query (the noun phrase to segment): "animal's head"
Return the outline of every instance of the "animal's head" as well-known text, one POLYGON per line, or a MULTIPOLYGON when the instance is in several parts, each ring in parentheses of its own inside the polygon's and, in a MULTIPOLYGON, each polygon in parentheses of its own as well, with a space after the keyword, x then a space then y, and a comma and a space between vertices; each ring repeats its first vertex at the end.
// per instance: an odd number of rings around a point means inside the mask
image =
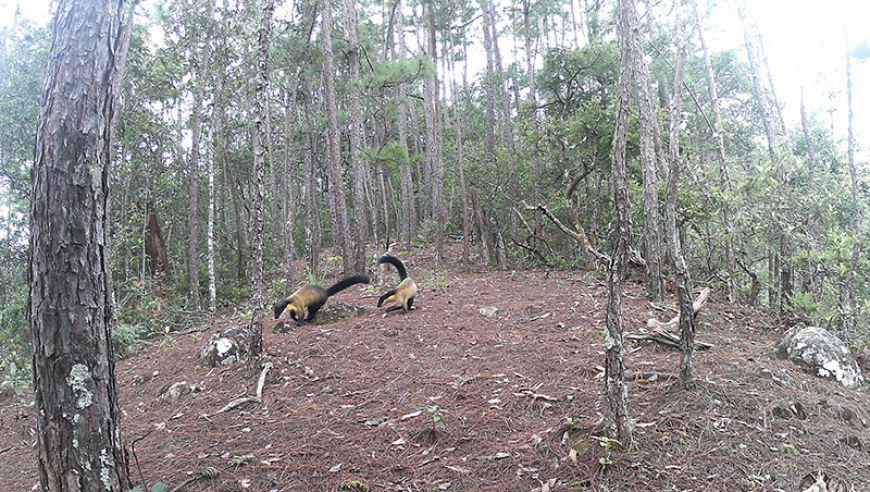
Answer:
POLYGON ((280 317, 289 303, 288 299, 283 299, 280 301, 276 302, 273 306, 274 318, 277 319, 280 317))

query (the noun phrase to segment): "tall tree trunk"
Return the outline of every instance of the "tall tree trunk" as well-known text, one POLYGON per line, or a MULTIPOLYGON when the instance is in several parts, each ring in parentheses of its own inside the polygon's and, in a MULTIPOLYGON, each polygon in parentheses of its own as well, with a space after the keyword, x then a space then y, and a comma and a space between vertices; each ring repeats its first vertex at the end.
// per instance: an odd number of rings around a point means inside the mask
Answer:
POLYGON ((352 256, 350 246, 351 242, 347 211, 340 162, 340 141, 336 95, 332 42, 331 38, 333 25, 331 0, 324 0, 321 15, 321 36, 323 55, 323 72, 327 125, 327 171, 329 182, 329 205, 333 240, 337 251, 344 261, 344 268, 348 269, 352 266, 350 260, 352 256))
POLYGON ((208 22, 199 73, 197 74, 193 90, 193 114, 190 163, 188 168, 189 176, 189 194, 188 233, 189 237, 188 250, 188 275, 190 280, 189 293, 191 310, 197 311, 201 309, 199 292, 198 253, 198 184, 200 161, 200 153, 202 118, 202 101, 209 74, 209 62, 211 54, 211 38, 212 32, 210 20, 213 16, 214 2, 208 1, 208 22))
MULTIPOLYGON (((209 301, 209 312, 215 312, 217 303, 216 282, 216 268, 214 236, 215 216, 215 177, 214 156, 214 152, 207 152, 208 205, 207 230, 206 244, 207 248, 207 266, 209 301)), ((206 39, 204 48, 205 52, 211 53, 211 41, 213 26, 213 13, 214 7, 213 2, 210 2, 208 8, 208 21, 206 39)), ((203 64, 207 69, 210 55, 207 58, 204 52, 203 59, 203 64)), ((215 93, 223 93, 223 87, 217 87, 215 93)), ((222 83, 222 79, 217 83, 222 83)), ((211 149, 210 144, 207 148, 211 149)))
POLYGON ((296 101, 289 95, 285 93, 285 122, 285 143, 283 159, 284 163, 284 190, 283 195, 284 199, 283 236, 285 259, 285 294, 289 295, 292 291, 292 287, 295 283, 295 273, 293 265, 296 254, 294 242, 294 232, 293 227, 296 208, 296 194, 294 177, 299 173, 294 168, 292 159, 293 147, 293 124, 296 107, 296 101))
MULTIPOLYGON (((274 155, 274 134, 272 120, 272 95, 268 89, 263 100, 264 109, 265 129, 264 143, 268 160, 269 184, 269 189, 267 195, 267 199, 269 215, 268 219, 272 228, 272 235, 276 238, 282 237, 283 229, 283 200, 279 200, 278 189, 278 169, 277 162, 274 155)), ((278 264, 283 256, 283 241, 273 241, 273 257, 278 264)))
MULTIPOLYGON (((399 144, 401 153, 399 165, 401 206, 400 243, 402 249, 410 251, 412 238, 416 232, 416 213, 412 172, 408 148, 408 101, 405 83, 399 83, 396 88, 397 98, 397 127, 399 144)), ((399 27, 397 33, 398 54, 393 53, 393 59, 404 60, 406 49, 404 31, 404 21, 401 0, 396 0, 396 23, 399 27)))
MULTIPOLYGON (((320 215, 316 189, 317 183, 315 156, 320 154, 317 144, 318 138, 310 129, 308 135, 309 149, 304 153, 305 177, 305 208, 306 212, 305 229, 306 250, 308 269, 316 275, 319 271, 319 258, 321 242, 320 215)), ((308 129, 314 128, 312 114, 314 108, 308 107, 303 110, 306 125, 308 129)))
POLYGON ((463 234, 462 265, 464 270, 468 269, 470 252, 469 249, 469 241, 470 227, 468 209, 469 204, 468 202, 464 171, 463 140, 462 123, 459 94, 461 90, 456 79, 455 58, 452 47, 455 46, 451 30, 450 36, 451 52, 448 57, 448 61, 450 68, 452 87, 452 102, 454 110, 454 117, 453 126, 455 137, 456 166, 459 179, 459 188, 462 211, 462 228, 463 234))
POLYGON ((803 84, 801 82, 800 97, 800 115, 802 128, 807 146, 808 179, 810 187, 814 184, 815 178, 815 142, 809 127, 809 122, 805 108, 803 84))
POLYGON ((500 124, 502 145, 504 149, 507 167, 507 195, 504 199, 504 210, 508 210, 509 220, 509 231, 511 239, 517 240, 518 228, 518 219, 514 205, 519 201, 516 189, 515 166, 514 157, 515 151, 509 100, 509 92, 505 86, 505 80, 498 40, 498 23, 496 15, 494 0, 487 0, 492 31, 492 45, 494 56, 497 97, 500 103, 502 116, 500 124))
MULTIPOLYGON (((649 31, 650 39, 651 43, 656 44, 658 43, 660 34, 658 27, 658 23, 653 10, 654 2, 647 0, 644 1, 646 8, 646 24, 649 31)), ((671 108, 670 95, 667 89, 667 84, 662 75, 657 75, 657 90, 659 102, 659 106, 662 108, 671 108)))
POLYGON ((758 41, 758 46, 760 59, 760 63, 766 73, 768 86, 770 92, 771 102, 776 113, 777 118, 775 124, 777 131, 781 137, 788 138, 788 133, 784 118, 782 111, 782 106, 779 101, 773 80, 772 72, 770 68, 764 46, 763 38, 756 22, 754 23, 755 31, 755 37, 758 41))
POLYGON ((496 125, 495 118, 496 93, 495 86, 495 57, 492 38, 492 21, 489 10, 487 7, 488 0, 481 0, 481 6, 483 13, 484 47, 486 54, 486 70, 484 80, 485 97, 484 108, 484 135, 483 150, 484 154, 483 158, 486 163, 494 168, 497 163, 495 143, 495 129, 496 125))
MULTIPOLYGON (((698 35, 704 58, 706 77, 711 105, 716 154, 716 160, 718 165, 720 185, 723 191, 729 195, 732 191, 732 185, 728 173, 724 137, 724 131, 722 125, 717 84, 715 79, 711 61, 704 36, 704 32, 697 6, 693 4, 695 21, 698 28, 698 35)), ((732 212, 727 200, 725 200, 721 211, 725 235, 725 244, 726 266, 728 273, 728 277, 726 281, 726 295, 731 299, 734 291, 733 278, 737 270, 734 251, 733 234, 733 223, 732 212)))
MULTIPOLYGON (((446 224, 446 203, 444 193, 444 165, 439 146, 440 142, 440 124, 438 100, 438 81, 434 70, 426 77, 425 88, 426 92, 425 103, 426 135, 426 161, 431 171, 431 194, 432 216, 436 226, 435 237, 435 259, 436 267, 439 267, 443 258, 444 248, 444 228, 446 224)), ((437 55, 434 0, 430 0, 427 6, 429 10, 427 14, 429 20, 428 41, 427 50, 431 58, 433 67, 437 66, 437 55)))
POLYGON ((208 186, 208 206, 207 229, 207 263, 209 294, 209 312, 214 313, 217 307, 216 278, 215 235, 216 205, 215 182, 215 172, 214 153, 209 151, 208 156, 207 172, 208 186))
MULTIPOLYGON (((815 143, 809 125, 804 102, 804 97, 803 84, 801 81, 800 98, 800 115, 802 128, 807 146, 808 182, 808 186, 811 190, 815 183, 815 143)), ((806 269, 803 273, 802 284, 802 292, 811 292, 813 282, 814 282, 812 273, 810 269, 806 269)), ((811 217, 806 227, 808 237, 814 237, 816 232, 815 227, 815 219, 811 217)), ((807 246, 808 254, 810 246, 807 246)))
POLYGON ((780 146, 782 138, 772 117, 768 93, 761 72, 761 66, 758 56, 758 49, 755 38, 748 28, 744 9, 741 0, 736 0, 738 16, 742 24, 753 86, 754 94, 768 141, 768 147, 772 161, 777 163, 777 150, 780 146))
MULTIPOLYGON (((536 134, 539 130, 538 107, 535 76, 535 53, 533 49, 530 18, 533 3, 529 0, 523 0, 523 23, 524 43, 526 54, 526 66, 529 89, 528 93, 530 109, 531 131, 536 134)), ((541 166, 539 152, 532 152, 531 161, 533 183, 539 183, 539 175, 541 166)), ((536 208, 533 234, 539 235, 542 227, 542 212, 536 208)), ((533 186, 533 199, 536 206, 542 204, 541 186, 533 186)))
POLYGON ((604 404, 605 424, 609 432, 625 446, 630 446, 632 441, 632 424, 628 414, 628 400, 625 372, 623 334, 623 320, 621 314, 622 292, 632 233, 631 207, 629 202, 627 177, 626 152, 630 104, 631 71, 634 63, 632 51, 634 23, 633 0, 619 0, 619 27, 620 61, 615 123, 611 157, 611 175, 617 219, 616 249, 613 254, 608 277, 608 295, 606 311, 605 346, 605 371, 604 404))
POLYGON ((671 100, 669 132, 670 136, 669 151, 670 169, 666 195, 666 225, 668 241, 675 272, 680 314, 680 346, 682 355, 680 365, 680 385, 686 390, 692 390, 694 386, 693 358, 695 341, 695 328, 691 278, 677 226, 676 203, 680 170, 679 136, 682 119, 683 76, 686 56, 684 38, 684 25, 681 5, 675 7, 675 39, 677 47, 677 61, 675 70, 673 91, 671 100))
POLYGON ((354 227, 355 233, 350 249, 352 256, 347 259, 351 270, 356 272, 365 271, 365 243, 370 236, 367 232, 367 211, 364 186, 367 172, 365 164, 362 159, 363 143, 363 124, 359 67, 360 51, 357 40, 356 17, 356 8, 354 0, 344 0, 346 19, 345 27, 349 45, 347 54, 349 67, 350 99, 350 133, 349 137, 350 145, 350 157, 352 166, 353 180, 352 186, 354 227))
POLYGON ((853 226, 854 242, 851 262, 841 289, 842 307, 847 310, 848 315, 844 328, 853 329, 855 324, 854 314, 855 306, 852 289, 855 284, 858 265, 860 259, 862 230, 861 210, 859 198, 857 171, 855 159, 855 145, 853 127, 853 102, 851 72, 851 55, 846 55, 846 84, 847 106, 847 156, 851 181, 852 201, 854 220, 853 226))
POLYGON ((251 368, 259 366, 263 353, 262 327, 263 309, 265 305, 263 239, 265 223, 264 212, 265 190, 265 147, 267 136, 266 113, 268 109, 267 99, 269 88, 269 51, 272 16, 274 11, 274 0, 264 0, 258 34, 258 49, 253 102, 253 112, 254 118, 252 136, 254 191, 252 210, 252 219, 251 296, 251 320, 249 328, 249 342, 248 363, 251 368))
MULTIPOLYGON (((760 63, 756 38, 748 27, 742 0, 736 0, 737 11, 743 30, 754 94, 768 141, 768 149, 771 160, 776 166, 776 179, 782 184, 782 177, 781 160, 778 155, 782 139, 777 125, 772 116, 768 94, 761 71, 762 67, 760 63)), ((771 310, 779 310, 781 288, 780 251, 777 246, 782 244, 782 233, 776 224, 771 224, 770 253, 768 257, 768 269, 770 278, 768 292, 769 306, 771 310)))
POLYGON ((37 125, 30 207, 29 312, 36 425, 37 462, 41 489, 48 492, 89 492, 130 490, 127 455, 121 440, 120 417, 111 334, 114 313, 110 242, 109 192, 115 123, 120 109, 119 98, 133 12, 129 9, 124 29, 123 1, 61 0, 56 12, 37 125))
POLYGON ((664 287, 661 269, 661 254, 660 250, 661 236, 659 225, 660 216, 658 194, 658 153, 655 148, 658 137, 658 124, 652 94, 649 70, 644 58, 634 1, 625 3, 633 26, 630 33, 634 76, 640 133, 640 163, 643 177, 644 217, 644 237, 646 268, 645 281, 647 295, 654 301, 664 300, 664 287))

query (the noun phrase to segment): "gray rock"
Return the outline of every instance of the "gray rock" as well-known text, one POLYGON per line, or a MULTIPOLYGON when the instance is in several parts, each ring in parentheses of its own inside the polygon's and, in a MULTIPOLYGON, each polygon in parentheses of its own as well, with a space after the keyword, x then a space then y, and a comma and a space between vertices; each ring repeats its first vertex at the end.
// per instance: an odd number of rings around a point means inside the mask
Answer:
POLYGON ((779 344, 778 352, 781 356, 793 362, 808 372, 823 378, 831 378, 835 379, 848 388, 854 388, 861 384, 864 380, 857 362, 843 342, 833 334, 819 327, 809 327, 798 325, 786 332, 779 344))
POLYGON ((247 333, 242 328, 230 328, 213 334, 209 340, 201 350, 200 357, 200 365, 207 368, 222 366, 231 364, 240 359, 241 355, 245 352, 244 346, 240 346, 240 343, 244 343, 247 338, 247 333))

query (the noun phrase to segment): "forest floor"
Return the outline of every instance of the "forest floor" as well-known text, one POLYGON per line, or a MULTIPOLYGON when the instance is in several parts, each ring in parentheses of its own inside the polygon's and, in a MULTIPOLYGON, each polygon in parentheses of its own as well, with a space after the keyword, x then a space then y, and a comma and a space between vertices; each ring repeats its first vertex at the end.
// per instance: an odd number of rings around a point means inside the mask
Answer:
MULTIPOLYGON (((794 491, 805 474, 822 471, 866 491, 870 482, 870 396, 865 389, 851 390, 807 374, 776 355, 776 344, 787 326, 757 310, 727 302, 715 292, 698 315, 698 340, 713 346, 695 353, 696 391, 682 391, 676 381, 680 354, 651 342, 626 341, 629 412, 634 422, 634 444, 625 448, 606 438, 602 416, 606 283, 598 272, 532 270, 460 272, 458 262, 435 274, 429 251, 400 255, 421 289, 411 313, 388 313, 375 307, 378 296, 398 281, 394 268, 387 266, 370 286, 354 286, 331 299, 326 306, 343 304, 366 309, 347 321, 313 323, 281 333, 269 315, 263 331, 271 370, 267 373, 261 401, 218 412, 235 398, 255 395, 260 373, 247 374, 244 362, 209 370, 198 366, 199 352, 214 332, 233 326, 246 326, 246 319, 225 317, 160 340, 117 362, 123 437, 130 460, 131 479, 145 491, 162 482, 168 491, 280 491, 284 492, 383 491, 794 491), (171 384, 184 381, 196 390, 172 400, 163 394, 171 384), (196 479, 207 466, 220 472, 216 477, 196 479)), ((0 402, 0 471, 6 491, 38 490, 32 400, 7 397, 0 402)), ((622 310, 627 334, 641 332, 650 318, 666 321, 675 315, 673 292, 663 307, 647 301, 641 284, 629 282, 622 310)))

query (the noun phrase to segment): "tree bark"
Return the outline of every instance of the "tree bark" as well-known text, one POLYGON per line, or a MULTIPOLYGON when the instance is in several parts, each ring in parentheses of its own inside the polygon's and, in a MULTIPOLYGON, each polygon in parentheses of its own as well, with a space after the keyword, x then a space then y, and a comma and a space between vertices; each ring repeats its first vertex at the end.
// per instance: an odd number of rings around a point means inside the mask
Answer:
POLYGON ((287 295, 295 282, 295 272, 293 264, 296 254, 294 242, 294 232, 293 227, 296 208, 296 194, 294 177, 298 173, 292 164, 293 140, 293 122, 296 118, 291 116, 296 110, 295 106, 296 102, 290 95, 285 94, 284 114, 285 118, 285 143, 283 159, 284 163, 284 190, 283 194, 284 202, 283 231, 285 274, 285 290, 287 295))
MULTIPOLYGON (((460 88, 456 79, 455 66, 453 52, 448 59, 451 69, 452 101, 454 109, 454 117, 453 126, 455 138, 456 165, 459 181, 459 188, 462 211, 462 229, 463 233, 462 264, 464 270, 468 270, 470 253, 469 248, 469 239, 470 229, 468 209, 469 204, 467 195, 464 168, 462 121, 459 96, 460 88)), ((451 30, 450 39, 451 46, 454 46, 451 30)))
POLYGON ((169 272, 169 261, 161 229, 152 203, 147 203, 146 220, 146 225, 145 250, 148 274, 162 282, 166 280, 166 276, 169 272))
POLYGON ((29 315, 32 340, 32 361, 39 477, 43 492, 118 491, 130 489, 127 456, 121 440, 114 362, 110 333, 113 320, 112 281, 110 246, 109 190, 115 125, 120 107, 119 97, 130 30, 123 28, 123 0, 111 0, 107 2, 61 0, 56 13, 37 126, 30 208, 29 315))
MULTIPOLYGON (((446 203, 444 193, 444 165, 442 156, 440 152, 440 124, 438 100, 438 81, 436 73, 433 69, 425 80, 426 161, 431 171, 431 195, 432 215, 435 225, 435 263, 437 268, 443 259, 444 249, 444 229, 446 222, 446 203)), ((433 68, 437 65, 437 49, 436 42, 434 1, 430 0, 427 4, 429 24, 427 50, 431 59, 433 68)))
MULTIPOLYGON (((530 117, 531 123, 531 131, 535 134, 539 129, 537 91, 536 87, 535 72, 535 62, 536 54, 533 49, 531 29, 531 11, 533 3, 529 0, 523 0, 523 25, 524 43, 526 54, 526 66, 529 88, 528 92, 530 117)), ((531 161, 533 183, 538 184, 541 165, 540 162, 540 157, 538 152, 532 152, 531 161)), ((541 231, 542 217, 541 213, 536 211, 534 224, 534 233, 539 235, 541 231)), ((533 194, 534 204, 538 205, 542 203, 541 187, 536 185, 533 188, 533 194)))
MULTIPOLYGON (((417 214, 415 203, 412 172, 408 149, 408 101, 405 83, 399 83, 396 88, 397 96, 397 128, 399 144, 401 151, 399 166, 400 176, 400 192, 402 208, 400 230, 400 243, 405 251, 410 251, 412 238, 416 232, 417 214)), ((405 53, 406 49, 404 31, 404 18, 402 12, 401 0, 397 0, 396 12, 398 29, 397 35, 398 53, 393 56, 400 60, 405 59, 405 53)))
MULTIPOLYGON (((852 202, 854 217, 853 228, 854 242, 851 262, 841 289, 842 307, 846 309, 848 313, 853 313, 855 309, 853 295, 853 287, 856 281, 856 277, 861 250, 861 240, 863 228, 861 218, 861 206, 859 200, 859 187, 855 157, 855 147, 853 125, 853 101, 851 73, 851 56, 847 55, 846 60, 846 84, 847 106, 847 157, 851 182, 852 202)), ((854 316, 846 316, 845 328, 850 329, 854 328, 855 321, 854 316)))
POLYGON ((213 16, 214 2, 208 2, 208 19, 200 69, 196 76, 195 84, 193 90, 193 113, 190 162, 188 167, 189 189, 188 233, 189 237, 188 248, 188 274, 190 281, 189 294, 192 311, 198 311, 202 308, 199 294, 198 251, 198 199, 201 133, 202 125, 202 105, 203 93, 208 80, 212 30, 210 20, 213 16))
POLYGON ((320 211, 317 199, 317 177, 315 156, 320 154, 317 135, 310 131, 313 127, 312 109, 309 101, 309 107, 305 108, 303 112, 306 126, 309 130, 308 139, 309 143, 309 152, 304 152, 305 178, 305 203, 306 217, 304 223, 307 261, 309 270, 316 275, 319 271, 319 257, 321 245, 320 211))
POLYGON ((348 40, 349 90, 350 135, 349 136, 351 165, 353 177, 352 187, 353 203, 354 233, 350 249, 351 257, 347 259, 351 270, 356 272, 365 271, 365 251, 364 246, 369 236, 367 229, 367 210, 364 185, 366 180, 367 170, 362 158, 363 144, 363 124, 359 66, 360 54, 360 49, 357 38, 356 19, 356 8, 354 0, 344 0, 346 19, 346 24, 345 28, 348 40))
POLYGON ((617 219, 616 245, 608 275, 608 295, 606 311, 605 346, 605 371, 604 404, 605 424, 609 432, 624 446, 631 446, 633 425, 628 415, 628 399, 625 372, 623 334, 623 320, 621 314, 622 292, 632 233, 631 207, 629 202, 626 163, 626 151, 630 104, 631 73, 633 62, 632 41, 634 25, 633 0, 619 0, 619 23, 620 67, 616 108, 616 118, 611 157, 611 175, 617 219))
POLYGON ((250 368, 259 366, 263 354, 262 321, 265 302, 263 245, 263 239, 265 223, 264 214, 265 188, 265 148, 267 132, 266 112, 268 111, 267 98, 269 86, 269 51, 272 15, 274 11, 274 0, 264 0, 258 34, 258 49, 254 96, 252 143, 253 156, 254 194, 252 208, 252 219, 251 298, 251 320, 249 328, 249 340, 248 363, 250 368))
POLYGON ((346 202, 340 164, 340 148, 338 118, 338 111, 336 97, 333 51, 331 38, 333 25, 331 0, 324 0, 321 15, 321 36, 323 55, 323 76, 325 97, 327 125, 327 171, 329 182, 329 205, 333 240, 337 251, 344 261, 345 269, 350 268, 351 250, 351 241, 346 202))
POLYGON ((684 26, 681 7, 677 5, 675 9, 675 39, 677 47, 677 59, 671 103, 669 132, 670 136, 669 149, 670 172, 666 195, 666 231, 675 273, 680 313, 679 319, 680 329, 680 347, 682 355, 680 365, 680 385, 686 390, 692 390, 694 386, 693 356, 695 348, 695 329, 693 300, 691 295, 692 287, 690 274, 677 227, 677 218, 676 203, 680 170, 679 138, 682 119, 683 76, 686 56, 684 38, 684 26))
POLYGON ((501 144, 505 151, 507 188, 507 195, 503 199, 503 208, 508 211, 509 234, 512 240, 516 240, 518 232, 518 218, 513 205, 517 199, 514 157, 515 153, 514 140, 511 122, 511 117, 508 91, 505 87, 505 80, 498 40, 498 23, 496 15, 494 0, 486 0, 488 6, 492 36, 491 35, 494 59, 497 94, 501 109, 501 123, 500 127, 501 139, 501 144))
POLYGON ((658 124, 652 94, 649 70, 644 58, 634 1, 625 3, 632 26, 630 33, 631 39, 631 52, 638 110, 638 119, 640 130, 640 164, 643 178, 644 216, 644 238, 646 267, 645 280, 647 295, 654 301, 664 300, 664 287, 661 269, 661 254, 660 250, 661 236, 659 225, 660 216, 658 194, 658 152, 656 152, 656 142, 658 138, 658 124))

